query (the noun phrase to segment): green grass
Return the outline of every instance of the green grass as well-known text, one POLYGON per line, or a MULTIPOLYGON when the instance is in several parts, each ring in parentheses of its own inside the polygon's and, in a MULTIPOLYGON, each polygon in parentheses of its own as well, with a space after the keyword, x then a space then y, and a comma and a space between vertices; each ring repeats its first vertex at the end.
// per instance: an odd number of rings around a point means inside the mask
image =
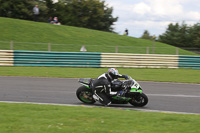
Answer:
MULTIPOLYGON (((186 132, 193 132, 195 133, 200 132, 199 126, 200 122, 200 115, 193 115, 173 114, 144 112, 125 110, 119 110, 108 108, 99 108, 73 107, 49 105, 17 104, 0 103, 0 133, 60 133, 121 133, 150 133, 148 132, 159 133, 171 132, 175 133, 186 132)), ((10 49, 10 43, 6 41, 14 40, 14 50, 24 50, 47 51, 48 43, 52 43, 52 51, 59 51, 78 52, 82 45, 86 45, 88 52, 115 52, 115 46, 119 46, 119 52, 126 53, 135 53, 146 54, 146 48, 149 47, 149 53, 152 53, 152 41, 144 40, 136 38, 118 35, 110 33, 82 28, 67 26, 61 26, 35 22, 0 17, 0 49, 10 49), (17 42, 23 42, 42 43, 44 44, 16 43, 17 42), (74 44, 72 45, 54 45, 56 44, 74 44)), ((94 78, 107 71, 107 68, 77 68, 55 67, 0 67, 0 76, 20 76, 43 77, 57 77, 72 78, 89 77, 94 78)), ((128 74, 137 80, 171 82, 200 83, 200 70, 184 69, 143 69, 119 68, 119 72, 122 74, 128 74)), ((161 43, 156 42, 155 47, 155 53, 160 54, 176 54, 176 47, 161 43)), ((194 53, 179 49, 179 54, 186 55, 194 55, 194 53)))
POLYGON ((0 132, 3 133, 67 133, 129 133, 181 133, 179 132, 188 133, 196 133, 200 132, 200 127, 199 129, 200 121, 200 115, 191 115, 177 114, 159 113, 143 112, 128 110, 124 110, 107 108, 99 107, 74 107, 66 106, 44 105, 26 104, 0 103, 0 132))
MULTIPOLYGON (((7 18, 0 17, 0 49, 6 50, 10 48, 10 40, 14 41, 14 50, 27 50, 44 51, 48 51, 48 43, 52 44, 51 51, 60 51, 75 52, 79 52, 82 45, 86 45, 86 49, 90 52, 111 52, 111 53, 115 52, 115 46, 119 46, 118 52, 123 53, 136 53, 145 54, 149 46, 149 53, 152 53, 152 49, 153 43, 152 41, 131 37, 124 36, 111 33, 94 30, 83 28, 79 28, 70 26, 58 25, 54 25, 46 23, 35 22, 15 19, 7 18), (54 45, 56 44, 74 44, 72 45, 54 45), (15 43, 17 42, 33 42, 31 43, 15 43), (31 44, 33 43, 44 43, 42 44, 31 44), (1 42, 5 40, 7 42, 1 42)), ((176 47, 162 43, 156 42, 155 45, 155 54, 176 54, 176 47)), ((179 49, 179 54, 184 55, 195 55, 194 53, 181 49, 179 49)))
MULTIPOLYGON (((0 75, 3 76, 20 76, 41 77, 53 77, 74 78, 95 78, 99 76, 101 74, 107 71, 107 68, 78 68, 58 67, 0 67, 0 75)), ((193 83, 200 83, 200 70, 196 69, 147 69, 137 68, 139 69, 133 68, 118 68, 118 69, 121 74, 125 74, 129 75, 135 79, 137 80, 144 81, 153 81, 168 82, 172 82, 193 83)))

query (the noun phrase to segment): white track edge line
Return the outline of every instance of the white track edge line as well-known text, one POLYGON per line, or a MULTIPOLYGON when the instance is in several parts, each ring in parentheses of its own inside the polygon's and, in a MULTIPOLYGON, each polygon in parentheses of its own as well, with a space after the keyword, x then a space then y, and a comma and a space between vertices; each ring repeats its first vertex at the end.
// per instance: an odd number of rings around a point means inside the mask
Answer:
MULTIPOLYGON (((24 103, 31 104, 46 105, 51 105, 66 106, 75 106, 90 107, 99 107, 97 106, 83 105, 84 104, 80 105, 70 104, 65 104, 51 103, 47 103, 31 102, 25 102, 9 101, 0 101, 0 103, 24 103)), ((140 109, 133 108, 124 108, 125 110, 128 109, 135 110, 135 111, 150 112, 154 112, 165 113, 180 114, 189 114, 196 115, 200 115, 200 113, 196 113, 182 112, 169 111, 157 110, 140 109)), ((104 107, 106 108, 122 109, 123 108, 112 107, 104 107)), ((101 106, 103 107, 105 106, 101 106)))
POLYGON ((194 95, 190 95, 178 94, 174 95, 176 94, 147 94, 145 95, 152 96, 165 97, 178 97, 191 98, 200 98, 200 96, 194 95))

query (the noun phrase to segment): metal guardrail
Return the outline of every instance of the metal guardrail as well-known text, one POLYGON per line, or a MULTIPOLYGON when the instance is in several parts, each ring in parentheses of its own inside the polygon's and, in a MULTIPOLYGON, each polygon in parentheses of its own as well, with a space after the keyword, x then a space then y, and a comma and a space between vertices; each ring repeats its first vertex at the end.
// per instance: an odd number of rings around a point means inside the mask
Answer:
POLYGON ((196 69, 200 69, 200 56, 187 56, 169 55, 147 54, 136 54, 114 53, 92 53, 86 52, 88 53, 80 52, 59 52, 37 51, 28 51, 4 50, 0 50, 0 66, 51 66, 74 67, 121 67, 148 68, 183 68, 196 69))
POLYGON ((72 67, 100 67, 101 62, 100 60, 101 58, 100 53, 91 53, 73 52, 55 52, 29 51, 14 51, 14 66, 53 66, 72 67))
POLYGON ((144 68, 178 68, 178 56, 174 55, 165 55, 147 54, 127 54, 117 53, 119 54, 111 53, 102 53, 101 58, 102 56, 101 63, 101 67, 127 67, 144 68))
POLYGON ((13 54, 13 51, 11 50, 0 50, 0 66, 13 66, 14 62, 13 56, 14 58, 13 54))
POLYGON ((179 56, 179 63, 178 67, 181 68, 197 69, 200 69, 200 56, 179 56))

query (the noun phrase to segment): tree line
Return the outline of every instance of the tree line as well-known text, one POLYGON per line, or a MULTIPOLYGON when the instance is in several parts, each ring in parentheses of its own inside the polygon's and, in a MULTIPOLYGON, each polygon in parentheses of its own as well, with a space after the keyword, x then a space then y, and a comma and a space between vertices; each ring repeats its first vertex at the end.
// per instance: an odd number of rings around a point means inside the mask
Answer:
MULTIPOLYGON (((181 47, 200 47, 200 23, 197 23, 193 25, 188 25, 183 22, 181 23, 183 24, 175 23, 176 24, 170 23, 168 26, 166 30, 163 34, 159 35, 159 36, 156 41, 157 41, 169 44, 174 46, 181 47)), ((152 40, 152 36, 150 34, 146 29, 141 37, 141 38, 146 39, 152 40)))
POLYGON ((0 0, 0 16, 27 20, 33 20, 33 9, 34 5, 39 5, 40 14, 39 15, 38 20, 41 22, 47 22, 49 17, 58 17, 60 23, 61 21, 62 25, 65 25, 74 26, 105 31, 111 32, 115 32, 112 30, 114 30, 112 26, 118 19, 118 17, 114 17, 112 16, 113 8, 108 6, 105 2, 106 1, 98 0, 59 0, 59 2, 55 3, 54 4, 52 0, 0 0))

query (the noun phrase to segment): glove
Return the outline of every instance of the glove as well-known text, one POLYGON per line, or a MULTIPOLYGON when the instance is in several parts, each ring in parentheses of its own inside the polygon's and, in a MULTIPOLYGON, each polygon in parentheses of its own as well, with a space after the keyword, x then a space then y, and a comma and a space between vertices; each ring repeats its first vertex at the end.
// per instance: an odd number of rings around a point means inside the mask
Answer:
POLYGON ((122 96, 124 92, 122 91, 118 91, 117 94, 117 96, 122 96))
POLYGON ((125 75, 125 79, 128 80, 129 78, 129 76, 127 75, 125 75))

